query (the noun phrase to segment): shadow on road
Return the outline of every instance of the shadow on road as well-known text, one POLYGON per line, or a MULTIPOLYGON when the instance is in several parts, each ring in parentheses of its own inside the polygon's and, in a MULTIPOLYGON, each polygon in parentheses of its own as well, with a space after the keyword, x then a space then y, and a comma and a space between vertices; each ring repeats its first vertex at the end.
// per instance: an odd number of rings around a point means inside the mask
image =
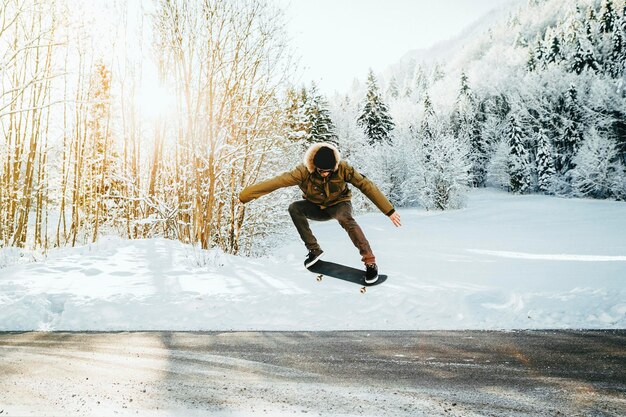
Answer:
POLYGON ((626 330, 614 331, 530 331, 508 332, 469 331, 433 332, 231 332, 192 333, 178 332, 98 333, 0 333, 0 394, 0 409, 15 415, 93 414, 100 410, 114 411, 119 414, 168 415, 212 412, 222 415, 286 414, 308 412, 326 415, 508 415, 583 415, 616 416, 626 415, 626 330))

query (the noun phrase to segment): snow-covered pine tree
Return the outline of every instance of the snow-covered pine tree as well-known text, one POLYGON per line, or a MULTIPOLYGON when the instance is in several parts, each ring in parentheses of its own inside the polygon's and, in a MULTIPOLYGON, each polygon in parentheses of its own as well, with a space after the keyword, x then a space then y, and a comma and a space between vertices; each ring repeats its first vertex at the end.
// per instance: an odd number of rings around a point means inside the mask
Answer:
POLYGON ((539 190, 548 193, 552 191, 552 186, 555 173, 553 153, 550 142, 545 131, 541 128, 537 134, 537 149, 536 160, 538 180, 538 186, 539 190))
POLYGON ((561 43, 560 37, 556 32, 552 38, 550 42, 550 46, 547 55, 546 59, 548 63, 559 63, 563 59, 563 55, 561 49, 562 48, 561 43))
POLYGON ((585 63, 585 68, 587 68, 594 71, 594 72, 598 72, 600 67, 600 65, 596 58, 595 54, 591 48, 587 49, 586 49, 583 55, 583 59, 585 63))
POLYGON ((309 98, 306 104, 305 112, 307 116, 307 120, 310 125, 310 129, 309 142, 327 142, 337 144, 337 138, 335 126, 331 118, 327 102, 324 96, 319 93, 314 83, 309 92, 309 98))
POLYGON ((601 32, 606 34, 611 32, 615 29, 615 25, 617 18, 615 11, 613 7, 613 0, 604 0, 602 11, 602 13, 599 24, 599 28, 601 32))
POLYGON ((433 140, 436 128, 432 125, 437 122, 436 121, 434 109, 428 93, 424 96, 423 107, 423 115, 420 127, 420 134, 425 140, 429 141, 433 140))
POLYGON ((428 79, 426 74, 422 66, 418 64, 415 68, 413 76, 412 83, 413 88, 416 93, 417 97, 418 97, 424 92, 428 89, 428 79))
POLYGON ((536 59, 534 50, 531 48, 529 48, 528 53, 528 57, 526 66, 527 70, 527 71, 532 72, 536 70, 537 68, 537 61, 536 59))
POLYGON ((577 46, 574 54, 571 59, 571 65, 570 63, 571 70, 577 74, 581 74, 584 71, 585 67, 584 51, 581 43, 578 38, 576 42, 577 46))
POLYGON ((580 39, 577 39, 576 44, 576 48, 574 53, 570 61, 570 69, 577 74, 581 74, 586 69, 592 70, 597 72, 599 68, 599 65, 591 49, 587 48, 584 48, 580 39))
POLYGON ((511 177, 509 173, 509 162, 511 151, 509 143, 507 139, 503 138, 495 145, 495 149, 487 166, 486 179, 486 183, 490 186, 510 190, 511 177))
POLYGON ((362 113, 357 120, 358 124, 363 128, 368 139, 371 145, 378 143, 391 143, 391 133, 394 128, 394 124, 389 114, 387 106, 384 102, 379 91, 373 71, 370 69, 367 82, 367 92, 362 113))
POLYGON ((534 51, 535 59, 537 68, 542 68, 542 69, 546 67, 547 57, 547 52, 543 40, 537 35, 534 51))
POLYGON ((444 66, 440 63, 436 63, 434 66, 432 73, 432 77, 433 83, 435 83, 439 81, 444 79, 445 75, 445 71, 444 66))
POLYGON ((522 194, 530 191, 531 181, 531 174, 528 151, 525 147, 523 133, 517 118, 514 114, 510 114, 505 132, 506 137, 509 142, 510 152, 509 164, 510 184, 510 188, 512 192, 522 194))
POLYGON ((464 141, 468 143, 470 148, 469 155, 469 159, 471 163, 471 170, 474 186, 480 186, 484 185, 487 159, 487 145, 481 136, 480 127, 477 116, 478 108, 475 96, 470 88, 467 76, 464 71, 461 75, 461 84, 459 94, 451 118, 452 130, 455 137, 460 141, 464 141))
POLYGON ((571 171, 572 185, 574 192, 580 196, 598 198, 605 198, 617 195, 624 190, 614 189, 615 185, 620 185, 624 183, 619 177, 623 177, 624 169, 617 157, 617 153, 615 142, 604 132, 599 132, 592 128, 587 135, 585 140, 574 158, 575 168, 571 171))
POLYGON ((612 44, 612 50, 609 58, 610 64, 609 72, 612 77, 617 78, 624 74, 625 69, 626 65, 626 47, 624 44, 624 36, 620 29, 616 28, 613 33, 612 44))
POLYGON ((307 93, 305 87, 298 91, 290 87, 286 92, 285 123, 284 127, 286 137, 293 142, 310 141, 311 124, 308 118, 305 110, 306 108, 307 93))
POLYGON ((578 149, 582 141, 583 134, 582 132, 583 128, 582 123, 583 114, 578 99, 578 93, 575 85, 572 84, 565 94, 563 107, 562 122, 563 127, 561 133, 556 139, 555 144, 557 148, 556 168, 559 173, 564 174, 572 168, 573 164, 572 160, 578 149))
POLYGON ((400 94, 397 80, 395 76, 392 76, 387 89, 387 97, 390 99, 394 99, 394 100, 398 98, 400 94))

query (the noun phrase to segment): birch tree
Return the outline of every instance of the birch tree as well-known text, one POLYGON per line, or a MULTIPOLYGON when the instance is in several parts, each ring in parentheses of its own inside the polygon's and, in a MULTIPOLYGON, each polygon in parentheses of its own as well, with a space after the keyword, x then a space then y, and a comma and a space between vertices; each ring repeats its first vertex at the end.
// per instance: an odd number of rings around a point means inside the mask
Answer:
POLYGON ((244 1, 206 0, 199 2, 188 2, 180 0, 163 0, 159 2, 155 29, 157 36, 156 47, 161 51, 168 70, 167 77, 174 85, 177 95, 176 119, 168 134, 172 135, 176 158, 173 171, 168 174, 177 180, 178 194, 175 200, 165 196, 170 203, 177 206, 181 235, 204 248, 218 246, 229 252, 238 253, 245 232, 242 228, 246 217, 245 207, 237 203, 238 192, 245 186, 254 182, 263 171, 271 150, 280 146, 280 104, 277 99, 278 85, 286 71, 285 62, 284 33, 279 14, 269 3, 260 0, 244 1))

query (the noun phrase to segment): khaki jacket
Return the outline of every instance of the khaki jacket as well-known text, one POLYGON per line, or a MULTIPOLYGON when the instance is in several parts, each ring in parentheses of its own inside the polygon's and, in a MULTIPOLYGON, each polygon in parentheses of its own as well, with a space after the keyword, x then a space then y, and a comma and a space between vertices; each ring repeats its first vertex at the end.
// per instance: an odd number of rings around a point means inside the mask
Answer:
POLYGON ((303 198, 315 204, 319 205, 322 209, 343 202, 350 201, 352 196, 348 184, 352 184, 364 194, 377 206, 380 211, 389 216, 395 211, 392 205, 374 183, 357 171, 345 161, 339 161, 334 172, 325 178, 321 177, 313 167, 302 164, 290 171, 264 181, 245 188, 239 195, 240 202, 246 203, 280 188, 298 185, 302 191, 303 198))

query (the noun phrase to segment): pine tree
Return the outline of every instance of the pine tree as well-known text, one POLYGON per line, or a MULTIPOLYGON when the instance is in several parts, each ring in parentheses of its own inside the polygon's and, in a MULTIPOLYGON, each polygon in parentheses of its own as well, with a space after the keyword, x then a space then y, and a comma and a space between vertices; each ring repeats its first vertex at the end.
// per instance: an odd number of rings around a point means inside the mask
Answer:
POLYGON ((560 62, 563 58, 561 50, 561 42, 558 35, 555 34, 552 39, 548 53, 546 58, 548 63, 556 63, 560 62))
POLYGON ((326 99, 317 91, 317 87, 314 85, 310 88, 309 97, 305 110, 310 128, 310 135, 309 142, 328 142, 336 144, 337 142, 336 130, 333 122, 331 118, 326 99))
POLYGON ((575 85, 571 85, 565 95, 564 101, 562 118, 563 122, 563 128, 560 135, 557 139, 556 144, 558 145, 557 152, 556 165, 557 171, 564 174, 574 166, 572 160, 582 141, 582 134, 583 126, 581 125, 582 113, 578 99, 578 93, 575 85))
POLYGON ((480 125, 478 121, 478 108, 475 96, 470 88, 467 75, 463 72, 461 75, 460 89, 451 118, 453 134, 459 142, 463 141, 469 144, 470 149, 469 154, 469 159, 471 163, 471 170, 474 186, 481 186, 484 184, 486 172, 487 154, 486 144, 481 136, 480 125))
POLYGON ((367 93, 364 106, 363 111, 357 120, 357 124, 363 128, 370 144, 391 143, 391 133, 394 128, 394 124, 389 114, 388 108, 383 101, 377 86, 375 77, 372 70, 370 70, 367 82, 367 93))
POLYGON ((393 76, 390 81, 389 84, 387 91, 387 96, 391 98, 392 99, 397 99, 399 96, 399 89, 397 81, 395 76, 393 76))
POLYGON ((621 76, 624 72, 626 64, 626 47, 624 43, 623 35, 621 30, 615 30, 613 33, 612 45, 612 49, 609 60, 610 64, 609 72, 612 77, 617 78, 621 76))
POLYGON ((507 139, 502 139, 496 143, 487 166, 486 178, 486 182, 489 186, 506 189, 510 189, 510 184, 511 180, 509 172, 510 147, 507 139))
POLYGON ((526 67, 529 72, 534 72, 537 68, 537 61, 535 57, 535 52, 531 49, 529 49, 528 57, 526 67))
POLYGON ((611 32, 615 29, 615 25, 617 17, 613 8, 612 0, 605 0, 605 1, 599 27, 601 32, 606 34, 611 32))
POLYGON ((580 40, 577 40, 577 47, 575 52, 572 58, 571 66, 571 70, 577 74, 581 74, 585 70, 586 66, 585 53, 581 44, 580 40))
POLYGON ((412 81, 412 84, 417 92, 419 94, 425 91, 428 87, 428 80, 426 75, 422 67, 418 64, 416 65, 412 81))
POLYGON ((437 63, 434 68, 432 76, 433 82, 436 82, 442 80, 445 76, 445 72, 443 67, 441 64, 437 63))
POLYGON ((435 116, 434 109, 432 103, 428 94, 426 94, 423 102, 424 110, 423 117, 420 128, 420 133, 427 141, 431 141, 433 139, 435 131, 434 126, 435 120, 435 116))
POLYGON ((531 176, 528 152, 524 145, 523 136, 523 132, 519 124, 515 115, 511 114, 508 120, 505 132, 506 137, 509 142, 510 152, 509 164, 510 184, 510 188, 512 192, 522 194, 530 191, 531 180, 531 176))
POLYGON ((534 50, 535 64, 535 68, 546 68, 547 53, 543 41, 538 37, 537 37, 535 46, 534 50))
POLYGON ((590 7, 589 11, 588 16, 585 23, 585 33, 587 40, 593 45, 595 42, 595 38, 597 33, 596 29, 597 27, 597 17, 596 19, 594 8, 590 7))
POLYGON ((577 45, 576 50, 572 57, 570 66, 571 70, 577 74, 581 74, 584 70, 588 69, 592 70, 596 72, 599 70, 599 64, 596 59, 593 53, 590 49, 584 49, 580 40, 577 40, 577 45))
POLYGON ((311 124, 306 114, 306 104, 307 96, 306 89, 302 88, 299 92, 292 88, 289 88, 287 92, 285 112, 285 132, 287 138, 293 142, 298 142, 304 140, 308 142, 310 139, 311 124))
POLYGON ((537 150, 536 159, 538 179, 538 189, 545 192, 550 192, 553 179, 556 172, 554 166, 553 152, 551 148, 550 143, 545 131, 542 129, 538 132, 537 145, 537 150))

